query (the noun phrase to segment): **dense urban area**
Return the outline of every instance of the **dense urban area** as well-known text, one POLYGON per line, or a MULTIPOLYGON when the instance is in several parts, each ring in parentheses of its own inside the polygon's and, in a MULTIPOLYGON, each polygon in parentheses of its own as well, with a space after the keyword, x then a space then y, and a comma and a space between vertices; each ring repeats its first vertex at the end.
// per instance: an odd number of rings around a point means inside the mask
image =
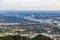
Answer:
POLYGON ((3 37, 3 39, 1 38, 2 40, 26 40, 26 39, 28 40, 29 39, 29 40, 60 40, 60 12, 59 11, 22 11, 21 9, 20 11, 9 11, 7 10, 7 11, 0 11, 0 37, 3 37), (10 37, 9 39, 8 37, 10 37), (16 37, 16 39, 14 39, 16 37), (41 37, 39 38, 39 37, 41 37), (20 35, 20 36, 19 36, 20 35), (20 37, 21 36, 21 37, 20 37), (12 38, 13 37, 13 38, 12 38), (7 38, 8 38, 8 39, 7 38), (19 39, 20 38, 20 39, 19 39), (36 38, 36 39, 35 39, 36 38))

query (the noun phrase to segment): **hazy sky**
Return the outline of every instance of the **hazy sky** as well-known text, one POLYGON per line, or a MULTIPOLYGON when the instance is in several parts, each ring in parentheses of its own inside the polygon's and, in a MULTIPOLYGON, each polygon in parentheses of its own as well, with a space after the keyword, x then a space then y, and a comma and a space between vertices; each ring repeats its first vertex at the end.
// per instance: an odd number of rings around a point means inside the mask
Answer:
POLYGON ((9 9, 7 10, 11 9, 9 10, 14 9, 18 9, 16 10, 20 9, 24 9, 35 10, 47 10, 45 9, 54 10, 60 10, 60 0, 0 0, 0 9, 7 9, 5 10, 9 9))

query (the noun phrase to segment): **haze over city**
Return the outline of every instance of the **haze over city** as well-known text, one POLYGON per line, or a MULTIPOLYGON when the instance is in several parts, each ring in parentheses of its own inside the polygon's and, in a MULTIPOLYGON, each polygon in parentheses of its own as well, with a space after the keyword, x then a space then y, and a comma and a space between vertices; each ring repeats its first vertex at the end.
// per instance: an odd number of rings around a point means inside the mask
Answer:
POLYGON ((60 10, 60 0, 0 0, 0 10, 60 10))

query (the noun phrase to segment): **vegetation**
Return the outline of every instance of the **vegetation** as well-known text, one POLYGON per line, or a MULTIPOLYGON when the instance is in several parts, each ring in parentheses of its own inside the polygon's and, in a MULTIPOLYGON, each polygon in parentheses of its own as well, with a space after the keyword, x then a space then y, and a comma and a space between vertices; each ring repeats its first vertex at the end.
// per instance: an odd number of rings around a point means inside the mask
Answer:
POLYGON ((22 37, 18 35, 12 36, 9 35, 9 36, 0 37, 1 40, 53 40, 51 38, 40 35, 39 35, 34 38, 30 38, 22 37))

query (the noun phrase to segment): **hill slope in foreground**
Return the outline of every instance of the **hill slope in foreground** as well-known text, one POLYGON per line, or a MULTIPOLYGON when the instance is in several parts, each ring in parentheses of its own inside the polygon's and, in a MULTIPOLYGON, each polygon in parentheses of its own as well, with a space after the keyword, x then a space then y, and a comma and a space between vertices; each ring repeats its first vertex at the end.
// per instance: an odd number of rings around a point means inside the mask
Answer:
POLYGON ((8 36, 0 37, 0 40, 53 40, 51 38, 40 35, 39 35, 34 38, 29 38, 18 36, 20 35, 17 35, 13 36, 8 36))

